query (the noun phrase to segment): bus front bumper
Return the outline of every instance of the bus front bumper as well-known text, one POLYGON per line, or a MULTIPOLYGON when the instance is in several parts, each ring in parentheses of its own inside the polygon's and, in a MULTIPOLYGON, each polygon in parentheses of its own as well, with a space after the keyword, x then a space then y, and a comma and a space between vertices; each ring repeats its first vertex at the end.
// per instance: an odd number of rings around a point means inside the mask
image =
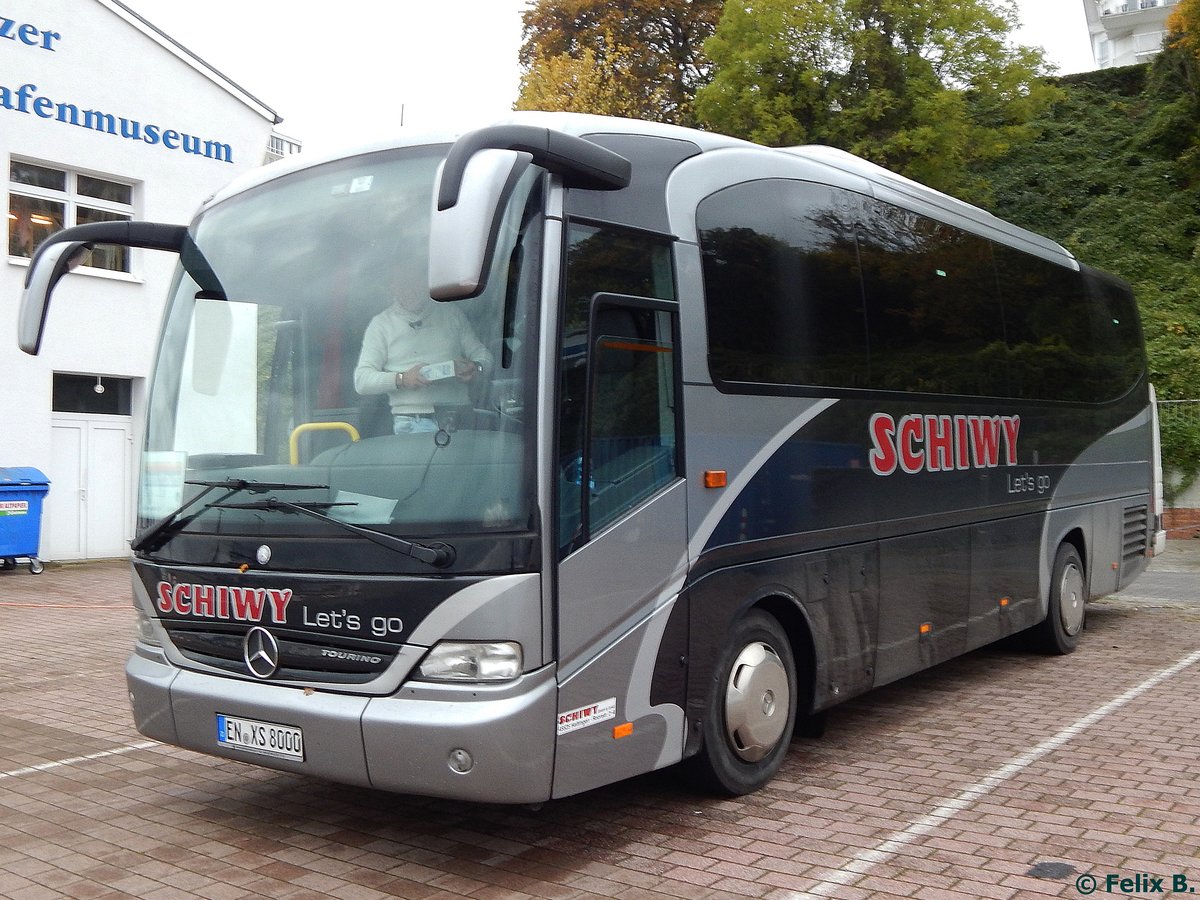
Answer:
POLYGON ((135 651, 126 665, 126 676, 136 727, 147 737, 204 753, 344 783, 403 793, 495 803, 538 803, 550 798, 553 772, 557 694, 554 666, 547 666, 504 685, 457 685, 410 682, 389 697, 370 697, 256 682, 179 669, 164 659, 135 651), (218 743, 218 715, 300 729, 303 735, 303 759, 291 759, 218 743))

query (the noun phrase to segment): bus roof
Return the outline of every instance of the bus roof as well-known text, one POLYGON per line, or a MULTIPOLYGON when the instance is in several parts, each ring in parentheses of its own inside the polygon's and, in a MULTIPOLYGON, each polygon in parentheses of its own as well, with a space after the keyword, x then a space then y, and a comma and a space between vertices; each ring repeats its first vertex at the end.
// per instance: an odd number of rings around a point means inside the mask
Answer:
MULTIPOLYGON (((494 125, 533 125, 580 137, 603 134, 655 137, 691 142, 703 153, 731 149, 751 150, 768 154, 784 154, 857 177, 880 191, 881 198, 899 205, 920 207, 919 211, 937 210, 958 223, 974 225, 976 230, 1040 252, 1067 265, 1076 265, 1074 255, 1054 241, 1008 222, 983 209, 839 149, 818 144, 774 149, 735 137, 675 125, 625 118, 566 112, 517 111, 490 124, 494 125)), ((452 143, 461 135, 450 132, 411 132, 399 132, 396 137, 325 154, 296 154, 244 174, 205 202, 204 208, 281 176, 352 156, 411 146, 452 143)))

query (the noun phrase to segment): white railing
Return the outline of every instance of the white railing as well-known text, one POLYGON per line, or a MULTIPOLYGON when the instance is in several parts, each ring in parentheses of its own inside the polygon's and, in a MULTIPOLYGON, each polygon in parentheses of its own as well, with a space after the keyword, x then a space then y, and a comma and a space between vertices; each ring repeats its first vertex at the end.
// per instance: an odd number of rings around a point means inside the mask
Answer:
POLYGON ((1185 400, 1157 400, 1160 422, 1165 422, 1169 421, 1192 425, 1200 425, 1200 399, 1189 399, 1185 400))

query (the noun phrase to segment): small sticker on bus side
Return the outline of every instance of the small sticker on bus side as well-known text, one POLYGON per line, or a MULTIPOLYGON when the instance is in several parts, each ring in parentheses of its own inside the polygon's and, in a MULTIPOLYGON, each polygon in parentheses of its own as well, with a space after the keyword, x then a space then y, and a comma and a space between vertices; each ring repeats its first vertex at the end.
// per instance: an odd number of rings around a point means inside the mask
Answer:
POLYGON ((616 702, 615 697, 597 703, 560 713, 557 720, 557 733, 560 736, 584 728, 597 723, 615 718, 616 702))

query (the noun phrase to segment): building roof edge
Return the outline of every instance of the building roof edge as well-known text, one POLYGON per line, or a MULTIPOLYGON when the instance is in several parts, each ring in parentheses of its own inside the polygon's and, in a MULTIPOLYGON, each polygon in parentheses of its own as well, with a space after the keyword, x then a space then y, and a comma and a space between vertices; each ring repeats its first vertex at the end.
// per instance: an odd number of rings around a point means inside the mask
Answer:
POLYGON ((269 120, 275 125, 283 121, 282 117, 272 108, 203 59, 120 0, 96 0, 102 5, 132 24, 187 64, 269 120))

